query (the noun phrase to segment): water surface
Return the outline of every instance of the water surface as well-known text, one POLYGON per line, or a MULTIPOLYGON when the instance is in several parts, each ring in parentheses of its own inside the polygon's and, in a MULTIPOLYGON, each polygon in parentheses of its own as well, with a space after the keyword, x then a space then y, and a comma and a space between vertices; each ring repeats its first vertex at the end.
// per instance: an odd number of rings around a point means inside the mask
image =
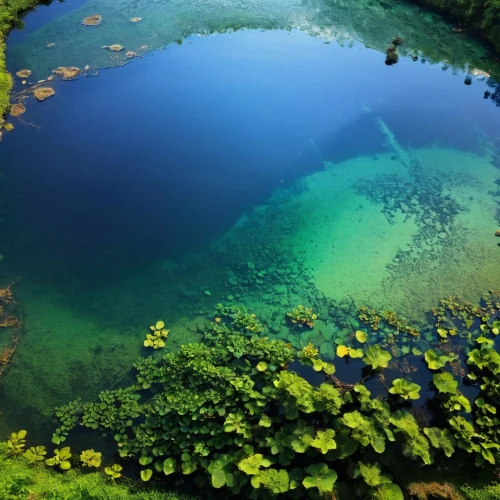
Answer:
MULTIPOLYGON (((41 79, 60 64, 93 65, 87 76, 71 82, 53 81, 56 96, 42 103, 25 98, 26 112, 0 145, 0 163, 3 177, 2 280, 20 277, 17 293, 25 311, 25 330, 14 364, 4 376, 0 409, 6 427, 18 425, 21 412, 27 426, 46 425, 53 407, 77 396, 92 397, 102 388, 121 384, 140 348, 149 324, 161 318, 170 326, 169 349, 199 338, 199 326, 221 300, 245 304, 266 323, 269 335, 291 340, 296 346, 309 340, 326 347, 356 327, 355 311, 339 323, 334 304, 347 301, 398 310, 416 322, 425 323, 425 314, 440 297, 455 293, 473 299, 498 282, 498 248, 494 233, 499 223, 498 138, 500 111, 483 93, 496 85, 491 78, 472 77, 472 85, 464 85, 468 61, 489 63, 487 51, 474 41, 454 38, 456 65, 435 52, 430 56, 412 53, 416 26, 408 22, 408 42, 397 65, 386 66, 381 48, 392 40, 393 23, 402 16, 379 9, 373 14, 386 30, 373 44, 366 16, 346 24, 327 22, 328 8, 322 4, 320 31, 310 29, 318 12, 306 4, 257 8, 257 3, 238 19, 239 10, 218 11, 210 1, 207 12, 225 15, 210 17, 212 36, 188 36, 200 30, 187 14, 178 18, 184 43, 167 45, 117 69, 105 69, 101 37, 117 43, 114 30, 138 29, 153 33, 146 23, 131 27, 126 22, 138 9, 124 2, 120 22, 81 32, 80 16, 119 8, 109 2, 86 2, 81 8, 53 17, 24 36, 11 36, 10 68, 31 67, 41 79), (321 318, 314 330, 300 338, 289 330, 284 313, 301 302, 315 307, 321 318), (302 28, 228 31, 228 12, 247 27, 302 28), (78 50, 69 27, 78 25, 78 50), (52 39, 60 52, 44 48, 52 39), (350 43, 325 43, 338 37, 350 43), (101 45, 95 53, 89 43, 101 45)), ((435 18, 424 12, 417 22, 428 26, 435 18)), ((450 34, 451 27, 442 23, 434 31, 450 34)), ((123 42, 127 48, 140 42, 132 37, 123 42)), ((161 9, 181 8, 172 2, 161 9)))

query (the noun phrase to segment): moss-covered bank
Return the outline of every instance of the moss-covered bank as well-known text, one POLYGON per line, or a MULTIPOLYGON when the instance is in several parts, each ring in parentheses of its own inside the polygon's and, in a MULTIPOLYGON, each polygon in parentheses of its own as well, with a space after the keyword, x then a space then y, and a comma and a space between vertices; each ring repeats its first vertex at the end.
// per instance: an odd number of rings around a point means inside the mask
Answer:
POLYGON ((34 6, 38 0, 0 0, 0 124, 2 123, 2 119, 9 107, 9 93, 12 86, 12 79, 6 68, 5 53, 6 48, 5 41, 6 35, 18 18, 19 13, 34 6))
POLYGON ((496 51, 500 51, 500 0, 411 0, 414 2, 423 4, 433 8, 441 12, 454 21, 462 28, 471 30, 490 41, 493 45, 496 51))

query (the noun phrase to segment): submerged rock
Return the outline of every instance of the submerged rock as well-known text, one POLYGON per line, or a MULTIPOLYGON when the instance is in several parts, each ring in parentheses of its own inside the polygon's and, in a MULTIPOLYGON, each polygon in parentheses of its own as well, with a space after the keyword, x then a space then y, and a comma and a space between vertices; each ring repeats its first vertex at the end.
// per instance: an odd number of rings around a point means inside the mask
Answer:
POLYGON ((107 48, 112 51, 116 51, 117 52, 123 50, 123 46, 122 46, 119 44, 113 44, 107 47, 107 48))
POLYGON ((399 45, 403 43, 403 38, 401 37, 395 37, 392 42, 394 46, 395 45, 399 45))
POLYGON ((130 51, 129 50, 126 54, 127 57, 132 58, 136 57, 138 55, 134 52, 130 51))
POLYGON ((26 109, 24 105, 20 103, 12 105, 12 106, 10 110, 10 115, 14 117, 17 117, 25 113, 26 109))
POLYGON ((34 95, 37 100, 41 102, 47 99, 55 94, 55 90, 49 87, 41 87, 34 90, 34 95))
POLYGON ((65 80, 74 78, 75 77, 80 73, 80 69, 76 67, 59 67, 52 71, 55 75, 60 76, 65 80))
POLYGON ((102 16, 97 14, 96 14, 85 17, 82 23, 83 25, 90 26, 96 26, 102 23, 102 16))
POLYGON ((21 78, 28 78, 32 73, 31 71, 27 69, 22 69, 24 70, 18 70, 20 71, 16 72, 16 75, 21 78))
POLYGON ((130 19, 131 22, 136 23, 141 21, 143 19, 139 17, 134 17, 130 19))
POLYGON ((500 229, 499 229, 495 232, 495 236, 500 237, 500 229))

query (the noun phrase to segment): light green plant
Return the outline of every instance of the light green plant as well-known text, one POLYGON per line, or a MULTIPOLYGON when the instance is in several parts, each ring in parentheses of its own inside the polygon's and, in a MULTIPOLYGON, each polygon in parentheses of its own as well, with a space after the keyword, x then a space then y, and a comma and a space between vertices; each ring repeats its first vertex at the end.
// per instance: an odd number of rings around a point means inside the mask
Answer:
POLYGON ((45 460, 46 464, 51 467, 58 467, 62 470, 68 470, 71 468, 71 464, 70 459, 72 455, 70 451, 70 447, 65 447, 63 448, 54 450, 54 457, 45 460))

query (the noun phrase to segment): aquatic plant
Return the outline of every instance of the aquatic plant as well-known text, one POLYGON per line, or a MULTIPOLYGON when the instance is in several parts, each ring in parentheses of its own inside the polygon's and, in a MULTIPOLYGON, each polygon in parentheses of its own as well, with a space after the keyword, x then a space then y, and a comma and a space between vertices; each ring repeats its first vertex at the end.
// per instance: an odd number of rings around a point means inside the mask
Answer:
POLYGON ((27 430, 19 430, 21 431, 11 433, 11 435, 7 442, 10 455, 17 455, 23 452, 26 444, 26 440, 27 430))
POLYGON ((257 334, 264 331, 265 327, 259 320, 255 314, 247 312, 243 306, 233 305, 226 306, 222 303, 218 303, 215 310, 216 322, 220 322, 220 317, 225 318, 228 326, 236 330, 248 333, 257 334), (216 321, 218 317, 219 321, 216 321))
POLYGON ((80 459, 81 463, 85 466, 90 467, 99 467, 101 463, 102 453, 96 452, 92 449, 88 449, 90 450, 85 450, 81 452, 80 459))
POLYGON ((318 316, 314 313, 312 309, 299 304, 297 307, 291 311, 286 313, 286 315, 290 320, 293 324, 297 324, 303 326, 305 325, 311 328, 314 326, 314 322, 318 316))
POLYGON ((47 453, 44 446, 34 446, 36 447, 31 447, 27 450, 25 451, 23 455, 26 460, 30 463, 32 464, 44 460, 47 453))
POLYGON ((419 399, 420 395, 419 392, 422 387, 403 378, 400 378, 393 380, 392 386, 389 390, 390 394, 398 395, 404 399, 410 399, 414 400, 419 399))
POLYGON ((109 479, 115 480, 121 477, 122 477, 121 470, 122 470, 122 466, 118 464, 114 464, 110 467, 106 467, 104 470, 105 474, 111 478, 109 479))
POLYGON ((45 460, 46 464, 51 467, 58 467, 62 470, 68 470, 71 468, 71 464, 70 459, 72 455, 70 451, 70 447, 65 447, 63 448, 54 450, 54 457, 45 460))
POLYGON ((165 325, 163 321, 159 321, 154 325, 150 326, 151 334, 147 334, 144 343, 144 347, 151 347, 156 350, 162 348, 166 345, 163 339, 168 337, 169 333, 169 330, 165 329, 165 325))

